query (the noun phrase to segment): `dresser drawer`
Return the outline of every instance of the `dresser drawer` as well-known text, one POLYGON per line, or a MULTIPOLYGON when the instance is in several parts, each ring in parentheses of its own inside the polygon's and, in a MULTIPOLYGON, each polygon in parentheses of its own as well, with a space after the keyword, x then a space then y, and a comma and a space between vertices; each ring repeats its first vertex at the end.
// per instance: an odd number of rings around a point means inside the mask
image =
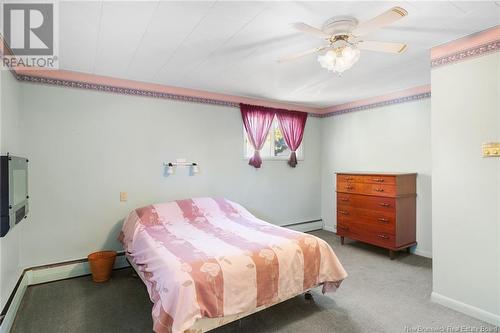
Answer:
POLYGON ((377 229, 383 231, 388 232, 394 234, 396 230, 396 222, 394 217, 369 217, 365 219, 362 220, 365 221, 370 225, 376 226, 377 229))
POLYGON ((392 210, 376 210, 368 209, 364 207, 360 206, 356 206, 344 205, 338 202, 337 209, 337 215, 340 216, 358 217, 363 218, 380 218, 384 217, 394 220, 396 215, 396 212, 392 210))
POLYGON ((371 190, 370 184, 358 183, 342 182, 338 182, 337 185, 337 191, 340 192, 352 193, 367 194, 367 191, 371 190))
POLYGON ((384 211, 388 211, 395 212, 396 208, 396 199, 392 198, 384 197, 369 197, 372 199, 368 201, 367 202, 365 206, 370 209, 384 211))
POLYGON ((380 196, 392 197, 396 196, 396 186, 394 185, 371 184, 370 184, 370 193, 368 194, 380 196))
POLYGON ((355 200, 356 194, 341 193, 337 193, 337 206, 342 205, 347 205, 349 206, 354 205, 356 204, 355 200))
POLYGON ((350 236, 350 232, 349 223, 343 222, 341 221, 337 221, 337 234, 341 236, 350 236))
POLYGON ((337 182, 350 182, 348 183, 357 182, 362 183, 363 181, 363 177, 361 176, 345 174, 338 174, 337 177, 337 182))
POLYGON ((337 207, 342 206, 349 206, 367 209, 385 211, 395 211, 396 205, 396 199, 388 197, 380 197, 363 195, 346 193, 337 193, 337 207))
POLYGON ((390 217, 357 217, 352 219, 353 223, 359 224, 361 226, 366 229, 374 231, 381 231, 395 235, 396 230, 396 226, 395 219, 390 217))
MULTIPOLYGON (((381 218, 385 218, 389 220, 394 221, 396 216, 395 211, 391 211, 371 210, 365 208, 355 207, 351 208, 352 215, 359 217, 366 218, 374 219, 381 218)), ((341 209, 344 207, 340 207, 337 209, 341 209)))
POLYGON ((396 177, 392 176, 380 176, 375 175, 371 176, 361 176, 363 177, 363 181, 364 183, 375 184, 382 184, 395 185, 396 183, 396 177))
POLYGON ((376 184, 358 183, 342 182, 338 182, 337 185, 337 192, 345 193, 349 193, 369 195, 384 197, 396 197, 396 186, 394 185, 376 184))
POLYGON ((341 206, 337 207, 337 219, 342 219, 355 217, 355 212, 351 207, 347 206, 341 206))
POLYGON ((386 233, 381 231, 376 231, 378 232, 371 232, 365 235, 363 235, 365 241, 375 245, 393 247, 395 247, 396 242, 395 237, 393 234, 386 233))
POLYGON ((357 229, 352 230, 355 234, 358 229, 376 231, 376 230, 383 231, 388 233, 395 234, 396 230, 396 218, 394 214, 381 212, 377 213, 374 213, 368 210, 358 209, 347 209, 343 207, 337 210, 337 223, 341 223, 345 225, 357 225, 357 229))
POLYGON ((357 206, 337 205, 337 218, 361 218, 366 220, 375 221, 379 220, 380 221, 385 221, 389 223, 395 224, 396 215, 395 211, 369 210, 371 209, 362 208, 357 206))
POLYGON ((394 233, 387 232, 383 230, 380 230, 375 227, 371 227, 363 224, 357 223, 350 223, 348 227, 349 228, 348 232, 352 238, 376 245, 390 247, 395 247, 395 237, 394 233))

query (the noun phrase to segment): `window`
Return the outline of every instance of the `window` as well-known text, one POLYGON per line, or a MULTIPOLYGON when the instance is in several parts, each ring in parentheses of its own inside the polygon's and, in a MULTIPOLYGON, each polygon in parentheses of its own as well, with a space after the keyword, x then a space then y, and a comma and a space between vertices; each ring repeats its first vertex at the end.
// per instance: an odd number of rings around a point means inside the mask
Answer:
MULTIPOLYGON (((260 155, 263 160, 287 160, 291 152, 286 143, 279 127, 278 119, 275 116, 274 119, 263 147, 260 152, 260 155)), ((249 158, 254 155, 254 150, 250 143, 249 143, 245 129, 243 127, 244 137, 244 146, 245 158, 249 158)), ((296 151, 297 159, 299 160, 303 160, 303 142, 296 151)))

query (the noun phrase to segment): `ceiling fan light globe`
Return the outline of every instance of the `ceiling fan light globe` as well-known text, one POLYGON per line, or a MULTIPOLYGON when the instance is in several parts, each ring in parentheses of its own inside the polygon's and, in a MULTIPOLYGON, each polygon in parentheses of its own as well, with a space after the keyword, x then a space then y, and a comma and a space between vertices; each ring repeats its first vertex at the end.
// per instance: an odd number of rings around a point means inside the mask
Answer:
POLYGON ((323 55, 318 56, 318 61, 322 67, 330 71, 335 72, 339 74, 349 69, 358 61, 360 57, 360 53, 359 49, 354 46, 347 45, 347 46, 340 47, 333 50, 330 50, 323 55))
POLYGON ((328 52, 324 55, 319 55, 317 59, 318 59, 318 61, 322 67, 328 69, 332 61, 332 59, 328 52))
POLYGON ((337 58, 336 62, 335 63, 335 67, 338 68, 345 68, 347 65, 346 59, 342 58, 337 58))
POLYGON ((356 58, 359 58, 359 53, 360 53, 358 49, 354 47, 348 46, 347 46, 343 49, 342 53, 342 57, 347 61, 351 62, 352 61, 356 61, 356 58))
POLYGON ((337 55, 335 50, 329 50, 326 54, 328 57, 329 58, 333 60, 335 58, 336 58, 337 55))

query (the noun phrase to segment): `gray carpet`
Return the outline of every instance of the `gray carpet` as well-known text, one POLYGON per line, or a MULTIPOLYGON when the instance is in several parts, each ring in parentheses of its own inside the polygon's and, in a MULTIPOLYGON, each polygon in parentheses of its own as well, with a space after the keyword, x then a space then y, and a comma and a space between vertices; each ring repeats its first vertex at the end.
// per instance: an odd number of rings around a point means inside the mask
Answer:
MULTIPOLYGON (((409 332, 413 329, 448 326, 493 327, 485 323, 430 302, 431 285, 432 281, 431 260, 422 257, 400 253, 396 260, 390 261, 385 250, 351 241, 346 241, 346 245, 341 246, 337 237, 332 232, 318 231, 312 233, 326 240, 334 249, 349 275, 337 292, 323 296, 317 289, 313 292, 314 302, 306 302, 303 297, 297 297, 241 320, 212 331, 214 333, 239 332, 387 332, 409 332)), ((29 287, 24 297, 11 333, 29 333, 90 332, 97 333, 152 332, 151 305, 145 288, 140 279, 132 277, 130 269, 116 270, 111 281, 105 284, 93 284, 89 276, 29 287)))

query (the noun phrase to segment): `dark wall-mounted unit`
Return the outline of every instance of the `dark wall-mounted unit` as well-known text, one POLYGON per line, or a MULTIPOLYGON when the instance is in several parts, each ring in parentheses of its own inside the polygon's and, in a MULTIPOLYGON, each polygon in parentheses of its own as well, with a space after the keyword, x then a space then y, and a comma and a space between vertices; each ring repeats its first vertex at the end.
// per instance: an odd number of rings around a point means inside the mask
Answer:
POLYGON ((5 156, 0 156, 0 213, 1 217, 0 230, 0 237, 6 236, 9 229, 27 217, 28 211, 28 159, 24 158, 9 155, 5 156))

